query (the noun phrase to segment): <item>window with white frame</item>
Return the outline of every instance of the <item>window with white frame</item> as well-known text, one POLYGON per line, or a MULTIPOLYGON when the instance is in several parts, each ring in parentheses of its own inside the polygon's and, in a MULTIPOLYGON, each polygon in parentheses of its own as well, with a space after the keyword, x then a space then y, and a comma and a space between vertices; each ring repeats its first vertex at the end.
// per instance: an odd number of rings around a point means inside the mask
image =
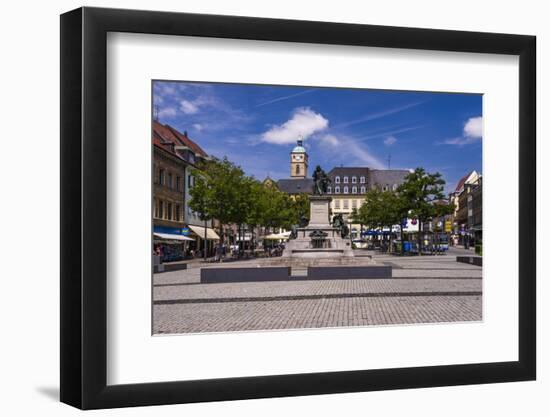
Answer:
POLYGON ((344 176, 343 178, 343 182, 346 183, 348 183, 348 176, 344 176))
POLYGON ((352 178, 352 183, 356 184, 355 183, 357 182, 357 178, 358 177, 354 176, 352 178))
POLYGON ((349 189, 348 186, 346 186, 343 188, 343 192, 346 194, 349 193, 349 189))
POLYGON ((355 186, 352 187, 352 192, 353 194, 357 194, 357 187, 355 186))
POLYGON ((357 207, 357 200, 353 199, 352 202, 352 209, 356 209, 357 207))
POLYGON ((349 209, 349 200, 345 199, 344 201, 343 199, 343 209, 349 209))
POLYGON ((333 187, 329 186, 327 188, 327 193, 331 194, 330 193, 332 192, 332 188, 333 187))
POLYGON ((397 184, 393 184, 393 188, 392 186, 393 191, 396 191, 398 187, 398 185, 397 184))
POLYGON ((340 178, 341 177, 337 176, 335 178, 335 183, 338 183, 336 184, 340 183, 340 178))
POLYGON ((340 193, 340 187, 339 186, 335 186, 335 193, 340 193))
POLYGON ((362 184, 366 182, 366 180, 365 176, 361 176, 360 179, 360 183, 362 183, 362 184))
POLYGON ((340 209, 340 199, 336 199, 334 202, 334 205, 335 209, 340 209))
POLYGON ((366 188, 365 186, 361 186, 360 192, 362 193, 360 194, 365 194, 366 192, 366 188))

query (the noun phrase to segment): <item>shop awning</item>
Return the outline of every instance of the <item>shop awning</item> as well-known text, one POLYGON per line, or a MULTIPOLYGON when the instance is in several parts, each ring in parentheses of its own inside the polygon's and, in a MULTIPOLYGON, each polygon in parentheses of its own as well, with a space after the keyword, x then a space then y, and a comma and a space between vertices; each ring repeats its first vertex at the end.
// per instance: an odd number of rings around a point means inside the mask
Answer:
MULTIPOLYGON (((205 228, 200 226, 190 225, 189 226, 189 227, 196 235, 202 239, 204 239, 205 232, 205 228)), ((207 240, 220 240, 220 238, 215 231, 211 228, 206 228, 206 236, 207 240)))
POLYGON ((163 239, 170 240, 189 241, 194 241, 195 239, 182 235, 176 234, 159 233, 155 232, 153 236, 163 239))

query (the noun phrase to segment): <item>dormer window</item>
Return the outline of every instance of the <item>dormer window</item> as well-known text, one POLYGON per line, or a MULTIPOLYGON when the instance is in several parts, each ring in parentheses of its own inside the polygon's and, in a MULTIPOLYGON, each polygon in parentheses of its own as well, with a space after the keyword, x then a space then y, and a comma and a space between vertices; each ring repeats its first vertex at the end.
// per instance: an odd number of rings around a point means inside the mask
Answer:
POLYGON ((357 187, 355 186, 352 187, 352 192, 353 194, 357 194, 357 187))
POLYGON ((361 188, 361 194, 365 194, 366 192, 366 188, 367 187, 363 186, 361 188))
POLYGON ((340 193, 340 187, 339 186, 335 186, 335 193, 340 193))
POLYGON ((352 178, 352 182, 354 185, 357 181, 357 178, 358 177, 354 176, 352 178))
POLYGON ((332 188, 333 187, 329 186, 327 188, 327 193, 331 194, 330 193, 332 192, 332 188))
POLYGON ((360 183, 362 183, 362 184, 366 182, 366 180, 365 176, 361 176, 360 179, 360 183))
POLYGON ((337 176, 335 178, 335 183, 339 184, 340 182, 340 178, 341 177, 337 176))
POLYGON ((346 176, 344 176, 343 181, 344 183, 348 183, 348 177, 346 176))
POLYGON ((343 189, 345 194, 349 193, 349 189, 346 185, 344 188, 345 189, 343 189))

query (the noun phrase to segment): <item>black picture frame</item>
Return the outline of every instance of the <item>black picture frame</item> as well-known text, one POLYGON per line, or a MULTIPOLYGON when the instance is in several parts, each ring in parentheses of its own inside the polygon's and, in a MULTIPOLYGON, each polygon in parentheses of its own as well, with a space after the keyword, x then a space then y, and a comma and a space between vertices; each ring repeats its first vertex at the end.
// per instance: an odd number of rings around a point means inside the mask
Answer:
POLYGON ((82 409, 89 409, 306 395, 533 380, 536 376, 536 160, 536 38, 531 36, 273 19, 95 8, 85 7, 61 15, 61 196, 61 401, 82 409), (106 51, 108 32, 120 32, 328 44, 517 55, 519 59, 519 241, 519 361, 403 368, 263 376, 107 386, 107 252, 107 119, 106 102, 107 92, 106 51))

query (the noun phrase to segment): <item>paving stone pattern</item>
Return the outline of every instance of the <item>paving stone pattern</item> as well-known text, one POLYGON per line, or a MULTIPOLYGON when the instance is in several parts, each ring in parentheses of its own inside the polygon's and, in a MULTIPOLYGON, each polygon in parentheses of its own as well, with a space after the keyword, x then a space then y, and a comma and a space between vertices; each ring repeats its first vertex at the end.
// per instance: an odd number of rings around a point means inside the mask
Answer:
MULTIPOLYGON (((374 254, 373 259, 379 263, 392 263, 394 278, 386 279, 265 282, 210 284, 200 284, 200 263, 186 270, 155 274, 153 278, 153 330, 154 334, 247 331, 355 326, 474 321, 482 321, 482 267, 458 263, 453 255, 415 258, 404 258, 374 254)), ((305 271, 296 269, 292 275, 299 277, 305 271)))

